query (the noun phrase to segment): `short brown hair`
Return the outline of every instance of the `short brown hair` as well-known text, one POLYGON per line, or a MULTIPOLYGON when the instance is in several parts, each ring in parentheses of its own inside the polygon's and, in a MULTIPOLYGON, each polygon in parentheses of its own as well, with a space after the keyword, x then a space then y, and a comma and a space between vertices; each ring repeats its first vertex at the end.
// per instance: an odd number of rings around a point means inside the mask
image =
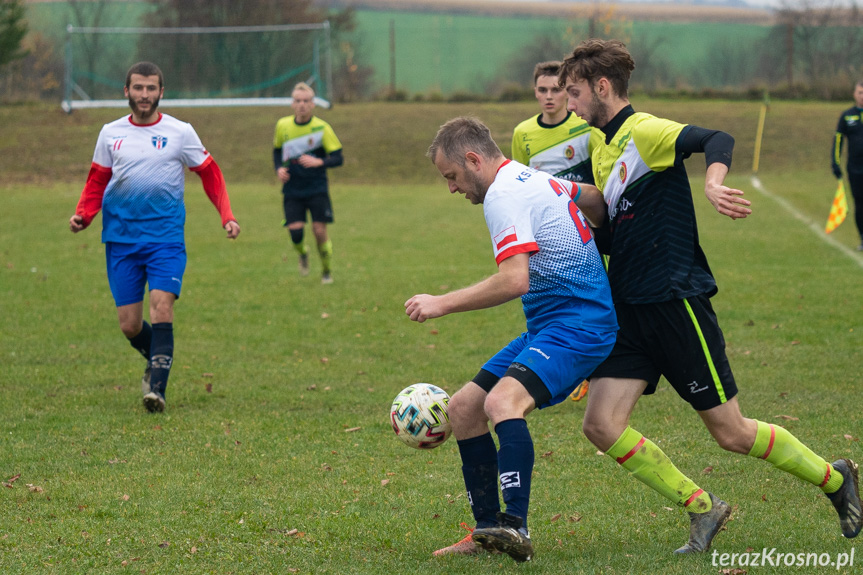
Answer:
POLYGON ((560 73, 561 61, 548 61, 537 63, 534 69, 534 83, 535 85, 539 77, 544 76, 553 76, 557 77, 560 73))
POLYGON ((487 159, 492 159, 503 156, 502 152, 492 138, 489 128, 478 119, 470 116, 462 116, 450 120, 441 126, 426 154, 434 163, 439 152, 448 160, 456 163, 463 168, 466 164, 465 153, 472 151, 487 159))
POLYGON ((160 90, 164 85, 163 73, 160 68, 152 62, 143 61, 135 64, 129 69, 126 76, 125 87, 129 88, 131 84, 131 76, 134 74, 138 74, 144 76, 158 76, 160 90))
POLYGON ((635 67, 635 63, 623 42, 616 40, 588 39, 580 43, 569 57, 564 60, 558 78, 562 86, 567 79, 586 80, 591 87, 601 78, 607 78, 617 96, 624 98, 628 98, 628 84, 631 74, 635 67))

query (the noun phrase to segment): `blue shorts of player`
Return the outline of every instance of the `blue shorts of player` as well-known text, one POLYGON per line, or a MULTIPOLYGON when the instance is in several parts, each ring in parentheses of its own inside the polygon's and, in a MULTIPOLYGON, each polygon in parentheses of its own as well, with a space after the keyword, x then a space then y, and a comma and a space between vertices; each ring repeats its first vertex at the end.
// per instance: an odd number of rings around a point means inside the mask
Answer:
POLYGON ((324 193, 311 196, 298 198, 285 195, 283 197, 283 205, 285 217, 285 225, 296 222, 306 222, 306 212, 310 214, 313 222, 320 222, 329 224, 334 222, 334 218, 331 201, 328 193, 324 193))
POLYGON ((149 243, 130 244, 109 242, 105 245, 108 282, 117 307, 137 303, 143 300, 145 284, 149 285, 150 290, 156 289, 172 293, 179 297, 187 259, 185 245, 179 242, 169 243, 149 243))
POLYGON ((599 366, 592 377, 606 377, 645 380, 648 384, 643 394, 655 393, 660 376, 664 376, 682 398, 699 412, 721 405, 735 396, 738 390, 725 351, 725 341, 708 296, 696 295, 685 299, 649 304, 619 304, 615 306, 620 327, 616 344, 608 359, 599 366))
POLYGON ((583 379, 587 378, 612 350, 615 340, 615 331, 596 333, 579 329, 565 324, 552 323, 535 334, 527 332, 522 334, 485 363, 473 381, 488 393, 504 375, 513 377, 523 385, 540 409, 563 401, 583 379))

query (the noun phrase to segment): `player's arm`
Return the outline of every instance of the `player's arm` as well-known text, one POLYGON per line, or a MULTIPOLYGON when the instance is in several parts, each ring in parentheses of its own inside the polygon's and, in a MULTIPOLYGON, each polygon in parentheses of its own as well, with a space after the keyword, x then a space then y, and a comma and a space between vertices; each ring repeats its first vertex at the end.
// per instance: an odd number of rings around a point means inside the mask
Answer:
POLYGON ((579 209, 589 221, 591 227, 598 228, 602 227, 607 219, 607 207, 603 196, 597 187, 591 184, 581 183, 573 184, 573 192, 571 196, 579 209))
POLYGON ((199 166, 190 169, 199 175, 202 181, 203 187, 208 197, 220 214, 223 228, 227 231, 227 237, 231 239, 236 238, 240 232, 240 227, 232 212, 224 178, 222 173, 212 156, 208 156, 206 160, 199 166))
POLYGON ((719 213, 735 219, 744 218, 751 214, 750 201, 741 197, 745 192, 724 185, 724 180, 730 168, 733 153, 734 139, 727 133, 717 130, 711 130, 691 125, 681 131, 676 143, 676 152, 685 157, 693 153, 704 153, 707 167, 705 182, 705 194, 710 202, 719 213))
POLYGON ((88 227, 94 218, 101 209, 104 193, 112 176, 112 169, 93 162, 74 215, 70 219, 69 223, 71 232, 76 233, 88 227))
POLYGON ((843 141, 843 137, 845 130, 845 123, 844 114, 840 117, 834 137, 833 146, 831 152, 831 168, 835 177, 838 179, 842 179, 841 162, 841 157, 843 141))
POLYGON ((283 165, 282 155, 282 151, 281 147, 275 147, 273 150, 273 159, 275 172, 282 183, 287 183, 290 179, 289 167, 283 165))
POLYGON ((416 295, 405 302, 406 314, 414 321, 420 322, 454 313, 488 308, 500 305, 523 295, 529 290, 529 260, 530 254, 525 252, 516 254, 500 262, 498 272, 475 285, 438 296, 423 294, 416 295))

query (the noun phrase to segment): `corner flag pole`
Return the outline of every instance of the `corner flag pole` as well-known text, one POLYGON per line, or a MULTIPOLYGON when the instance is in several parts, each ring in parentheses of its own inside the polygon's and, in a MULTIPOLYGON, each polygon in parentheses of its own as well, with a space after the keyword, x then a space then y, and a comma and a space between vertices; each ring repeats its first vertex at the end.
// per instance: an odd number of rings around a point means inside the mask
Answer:
POLYGON ((752 170, 754 174, 757 174, 759 166, 761 147, 765 122, 769 104, 769 96, 765 90, 764 98, 760 110, 753 155, 753 166, 752 170))

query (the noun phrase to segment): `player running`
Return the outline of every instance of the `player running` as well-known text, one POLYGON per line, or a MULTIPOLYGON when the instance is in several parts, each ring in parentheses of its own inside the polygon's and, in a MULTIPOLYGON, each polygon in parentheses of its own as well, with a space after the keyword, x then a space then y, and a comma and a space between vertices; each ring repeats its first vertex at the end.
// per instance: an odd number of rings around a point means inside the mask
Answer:
POLYGON ((534 556, 527 521, 535 449, 524 417, 535 408, 549 407, 561 401, 604 359, 613 346, 617 326, 606 273, 585 220, 570 197, 574 185, 505 158, 493 140, 487 127, 475 118, 460 117, 441 126, 427 154, 444 177, 451 193, 461 193, 474 204, 482 204, 499 272, 475 285, 438 296, 423 294, 412 296, 404 305, 411 320, 421 322, 453 313, 493 307, 521 296, 528 329, 484 364, 474 379, 453 395, 449 403, 449 414, 462 461, 462 470, 476 529, 460 542, 433 554, 477 554, 477 544, 488 550, 504 552, 521 563, 534 556), (498 480, 507 512, 500 510, 498 480), (489 421, 498 437, 499 450, 489 430, 489 421))
POLYGON ((205 192, 218 210, 228 238, 235 239, 241 231, 232 212, 222 173, 191 125, 157 111, 164 90, 163 74, 155 64, 140 61, 127 71, 124 92, 133 113, 103 126, 99 135, 89 174, 74 215, 69 220, 71 232, 76 233, 88 227, 99 211, 103 212, 102 240, 105 244, 108 282, 116 304, 120 327, 132 346, 148 361, 142 382, 144 407, 151 413, 165 410, 165 393, 174 355, 173 314, 174 302, 179 297, 186 264, 184 188, 184 168, 188 167, 201 177, 205 192), (143 300, 145 283, 150 289, 149 307, 151 324, 143 320, 143 300))
POLYGON ((628 100, 628 80, 635 65, 625 45, 619 41, 594 39, 582 42, 564 62, 559 79, 568 93, 568 108, 605 134, 604 144, 593 151, 592 159, 597 188, 585 186, 579 205, 593 222, 610 217, 611 247, 608 273, 621 329, 611 355, 594 371, 583 426, 587 438, 640 480, 691 513, 690 538, 676 553, 704 552, 731 514, 730 505, 704 490, 679 471, 657 445, 629 426, 630 415, 641 395, 654 393, 660 376, 665 376, 680 396, 695 409, 718 444, 725 450, 763 459, 824 491, 838 512, 843 536, 850 538, 860 533, 862 523, 856 463, 846 458, 829 464, 782 427, 743 417, 738 403, 736 385, 725 351, 724 338, 709 300, 718 289, 699 243, 691 187, 682 161, 694 153, 705 153, 706 169, 705 195, 718 212, 733 219, 744 218, 751 213, 742 191, 723 185, 732 160, 733 138, 723 132, 682 124, 634 111, 628 100))

